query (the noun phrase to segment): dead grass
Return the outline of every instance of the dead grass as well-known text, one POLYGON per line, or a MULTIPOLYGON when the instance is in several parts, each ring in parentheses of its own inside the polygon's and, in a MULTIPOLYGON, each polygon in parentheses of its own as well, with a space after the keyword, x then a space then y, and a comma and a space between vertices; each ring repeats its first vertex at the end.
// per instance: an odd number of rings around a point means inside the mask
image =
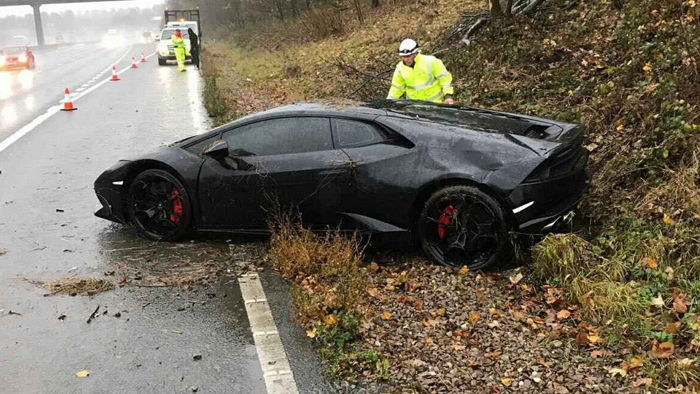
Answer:
POLYGON ((285 277, 294 281, 304 294, 319 302, 311 304, 318 312, 307 311, 310 316, 317 317, 336 310, 357 311, 361 309, 366 282, 366 273, 362 265, 362 250, 359 238, 355 236, 346 236, 337 231, 329 231, 322 235, 318 235, 305 228, 291 215, 283 215, 274 223, 270 251, 274 267, 282 273, 285 277))
POLYGON ((90 296, 114 289, 115 285, 113 282, 105 279, 87 278, 70 278, 64 279, 50 281, 34 280, 30 280, 31 283, 41 286, 47 289, 50 293, 46 294, 47 296, 60 294, 67 295, 88 295, 90 296))
POLYGON ((579 236, 573 235, 549 235, 532 249, 534 263, 533 267, 536 274, 542 279, 555 279, 560 283, 564 283, 576 277, 585 277, 594 265, 598 265, 600 259, 594 252, 591 244, 579 236))

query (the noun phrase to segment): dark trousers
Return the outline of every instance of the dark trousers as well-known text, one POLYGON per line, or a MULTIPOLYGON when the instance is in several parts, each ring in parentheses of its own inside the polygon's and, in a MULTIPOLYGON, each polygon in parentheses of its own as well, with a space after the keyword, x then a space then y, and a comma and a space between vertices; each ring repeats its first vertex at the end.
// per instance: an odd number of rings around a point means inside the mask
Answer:
POLYGON ((194 65, 198 68, 199 68, 200 64, 199 53, 199 49, 195 50, 194 49, 190 51, 192 63, 194 65))

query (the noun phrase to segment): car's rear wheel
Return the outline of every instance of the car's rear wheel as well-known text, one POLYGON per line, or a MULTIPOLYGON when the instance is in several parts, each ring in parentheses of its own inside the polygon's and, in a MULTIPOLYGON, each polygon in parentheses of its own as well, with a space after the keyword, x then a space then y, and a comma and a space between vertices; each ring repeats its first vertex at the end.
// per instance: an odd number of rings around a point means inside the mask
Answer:
POLYGON ((181 239, 189 233, 192 219, 191 205, 189 195, 180 181, 169 172, 156 169, 149 169, 138 174, 128 186, 127 209, 131 223, 137 228, 139 232, 149 239, 161 241, 168 241, 181 239))
POLYGON ((502 207, 494 198, 475 187, 460 185, 444 187, 434 192, 425 203, 416 223, 417 239, 425 253, 440 264, 455 266, 467 266, 473 270, 483 269, 497 263, 507 255, 510 245, 502 207))

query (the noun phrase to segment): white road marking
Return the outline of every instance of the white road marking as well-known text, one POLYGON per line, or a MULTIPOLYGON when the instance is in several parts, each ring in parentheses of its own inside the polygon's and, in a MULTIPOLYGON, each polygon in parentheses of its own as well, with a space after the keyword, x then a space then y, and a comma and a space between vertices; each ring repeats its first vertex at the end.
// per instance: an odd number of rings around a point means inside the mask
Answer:
POLYGON ((268 394, 294 394, 299 393, 282 343, 280 338, 260 280, 257 273, 250 273, 239 276, 239 284, 253 335, 268 394))
POLYGON ((1 152, 42 123, 47 119, 52 116, 59 111, 61 107, 59 104, 55 106, 51 107, 43 114, 39 116, 15 132, 7 138, 0 143, 0 152, 1 152))
MULTIPOLYGON (((61 107, 60 105, 49 107, 46 112, 33 120, 16 131, 3 141, 0 141, 0 152, 2 152, 22 137, 27 134, 46 120, 55 114, 58 113, 61 107)), ((108 81, 110 80, 108 78, 77 95, 73 97, 73 101, 76 101, 80 98, 91 92, 108 81)), ((132 47, 129 47, 126 52, 113 63, 115 64, 119 62, 131 51, 132 47)), ((129 66, 119 72, 121 73, 130 68, 129 66)), ((111 70, 111 67, 110 67, 104 71, 111 70)))

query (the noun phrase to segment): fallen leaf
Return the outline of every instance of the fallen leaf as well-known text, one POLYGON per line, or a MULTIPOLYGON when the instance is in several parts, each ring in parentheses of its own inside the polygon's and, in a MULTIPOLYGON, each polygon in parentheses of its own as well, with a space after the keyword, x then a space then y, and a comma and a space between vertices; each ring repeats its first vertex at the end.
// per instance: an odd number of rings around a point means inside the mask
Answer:
POLYGON ((642 259, 642 263, 646 266, 651 269, 655 269, 658 268, 658 262, 652 257, 644 257, 646 258, 642 259))
POLYGON ((686 313, 688 309, 687 304, 688 304, 687 297, 685 294, 681 293, 676 293, 673 297, 673 308, 675 312, 680 314, 685 313, 686 313))
POLYGON ((474 324, 480 319, 480 315, 479 314, 475 312, 471 312, 469 316, 469 319, 472 324, 474 324))
POLYGON ((641 378, 633 382, 632 387, 635 388, 642 386, 649 386, 652 384, 653 380, 650 378, 641 378))
POLYGON ((565 309, 561 309, 557 314, 557 319, 561 320, 569 318, 571 314, 569 310, 565 309))
POLYGON ((90 375, 90 372, 86 370, 82 370, 75 373, 76 376, 82 378, 86 377, 90 375))
POLYGON ((670 358, 674 355, 675 349, 675 345, 670 342, 664 342, 659 344, 655 341, 652 345, 652 349, 648 354, 653 358, 670 358))
POLYGON ((369 264, 369 267, 370 271, 375 272, 379 270, 379 265, 377 263, 373 262, 369 264))
POLYGON ((602 350, 602 349, 600 350, 595 350, 591 352, 591 357, 593 358, 597 358, 604 357, 610 355, 610 352, 606 350, 602 350))
POLYGON ((316 329, 314 326, 314 328, 307 330, 306 329, 306 333, 307 337, 311 338, 315 338, 316 336, 316 329))
POLYGON ((585 145, 584 148, 590 152, 592 152, 596 150, 599 146, 599 145, 595 143, 590 143, 592 144, 585 145))
POLYGON ((324 324, 327 326, 332 326, 336 324, 337 324, 338 320, 336 315, 334 314, 329 314, 324 317, 324 324))
POLYGON ((674 221, 668 214, 664 213, 663 217, 663 221, 665 224, 670 226, 674 224, 675 223, 674 221))
POLYGON ((596 335, 588 335, 588 341, 591 343, 595 343, 602 342, 602 338, 596 335))
POLYGON ((642 358, 638 356, 635 356, 631 358, 628 365, 629 365, 629 370, 630 370, 642 367, 644 364, 642 358))
MULTIPOLYGON (((674 280, 674 272, 673 268, 669 266, 670 267, 666 267, 665 271, 667 275, 667 281, 670 282, 674 280)), ((698 218, 699 220, 700 218, 700 217, 698 218)))
POLYGON ((442 307, 444 308, 439 308, 436 312, 437 315, 440 316, 445 316, 446 312, 446 308, 442 307))
POLYGON ((521 281, 523 277, 523 275, 522 273, 518 273, 518 274, 514 276, 510 276, 509 279, 512 285, 514 285, 521 281))
POLYGON ((643 69, 643 71, 647 73, 651 71, 652 70, 652 66, 648 63, 644 65, 642 69, 643 69))
POLYGON ((501 381, 504 386, 509 387, 511 384, 512 380, 509 378, 502 378, 501 381))
POLYGON ((614 376, 618 375, 623 377, 627 375, 627 371, 623 369, 619 368, 609 368, 608 371, 609 374, 613 376, 614 376))
POLYGON ((381 319, 386 320, 388 320, 392 318, 392 314, 390 312, 384 311, 381 315, 381 319))
POLYGON ((667 324, 664 331, 670 334, 677 334, 679 329, 682 324, 681 320, 676 322, 667 324))
POLYGON ((379 298, 380 293, 379 289, 373 287, 367 289, 367 293, 371 296, 375 298, 379 298))
POLYGON ((661 295, 657 295, 657 297, 653 297, 651 300, 651 304, 655 306, 661 307, 665 306, 664 300, 663 299, 661 295))
POLYGON ((466 275, 469 271, 469 270, 468 266, 462 266, 460 270, 458 272, 459 275, 466 275))
POLYGON ((432 338, 430 337, 426 337, 424 341, 427 344, 432 344, 433 342, 432 338))

